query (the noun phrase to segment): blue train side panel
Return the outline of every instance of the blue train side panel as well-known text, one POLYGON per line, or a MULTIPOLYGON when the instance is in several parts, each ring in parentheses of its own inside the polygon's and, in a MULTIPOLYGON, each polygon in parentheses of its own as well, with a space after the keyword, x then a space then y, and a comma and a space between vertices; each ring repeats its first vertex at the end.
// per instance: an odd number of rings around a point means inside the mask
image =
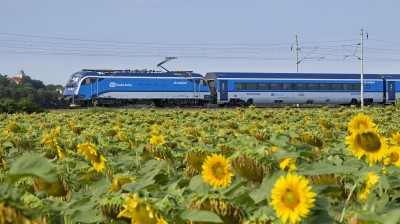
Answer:
MULTIPOLYGON (((361 99, 360 95, 361 83, 359 74, 334 74, 296 73, 220 73, 207 73, 205 77, 209 83, 213 96, 217 99, 215 103, 235 105, 244 103, 253 104, 285 103, 296 104, 316 103, 321 104, 343 104, 358 103, 361 99)), ((384 93, 384 82, 381 75, 368 74, 364 76, 364 101, 367 103, 381 103, 385 102, 384 93)))

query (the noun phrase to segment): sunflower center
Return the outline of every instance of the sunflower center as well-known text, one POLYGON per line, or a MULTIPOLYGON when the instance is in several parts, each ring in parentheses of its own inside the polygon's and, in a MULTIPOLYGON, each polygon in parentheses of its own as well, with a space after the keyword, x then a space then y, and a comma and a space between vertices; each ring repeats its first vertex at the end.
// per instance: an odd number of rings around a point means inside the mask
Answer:
POLYGON ((297 206, 298 202, 298 198, 296 196, 293 192, 289 190, 290 191, 287 191, 283 197, 283 199, 282 199, 284 204, 291 209, 297 206))
POLYGON ((381 143, 378 135, 375 134, 370 132, 366 132, 368 133, 362 133, 357 135, 356 139, 359 144, 363 150, 370 152, 374 152, 379 151, 379 150, 381 147, 381 143))
POLYGON ((225 173, 224 168, 219 165, 218 165, 214 167, 213 170, 216 178, 221 179, 223 179, 225 177, 225 173))
POLYGON ((390 156, 391 162, 397 162, 399 159, 399 154, 397 153, 391 153, 390 156))

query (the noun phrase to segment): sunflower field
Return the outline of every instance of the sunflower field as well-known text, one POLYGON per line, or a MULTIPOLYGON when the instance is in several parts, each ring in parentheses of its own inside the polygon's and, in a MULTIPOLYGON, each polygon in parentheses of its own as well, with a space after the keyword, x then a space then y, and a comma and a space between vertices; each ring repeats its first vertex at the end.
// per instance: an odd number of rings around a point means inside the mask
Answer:
POLYGON ((354 107, 307 109, 290 108, 268 109, 251 106, 247 108, 167 109, 122 109, 94 108, 33 114, 0 114, 0 224, 9 223, 129 223, 150 224, 179 223, 341 223, 400 223, 400 110, 393 106, 368 108, 362 111, 354 107))

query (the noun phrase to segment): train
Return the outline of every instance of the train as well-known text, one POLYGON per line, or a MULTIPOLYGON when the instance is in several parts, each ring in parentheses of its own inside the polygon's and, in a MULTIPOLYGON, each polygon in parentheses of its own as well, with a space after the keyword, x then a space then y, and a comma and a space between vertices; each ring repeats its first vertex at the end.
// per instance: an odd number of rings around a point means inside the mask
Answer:
POLYGON ((120 70, 84 69, 71 75, 68 80, 64 90, 63 97, 72 106, 123 106, 135 104, 150 104, 158 107, 173 106, 201 106, 208 105, 231 106, 286 104, 328 104, 341 105, 360 104, 362 92, 364 97, 364 104, 393 104, 400 96, 400 74, 363 74, 363 92, 361 88, 361 74, 305 73, 258 73, 236 72, 209 72, 203 75, 189 71, 120 70))

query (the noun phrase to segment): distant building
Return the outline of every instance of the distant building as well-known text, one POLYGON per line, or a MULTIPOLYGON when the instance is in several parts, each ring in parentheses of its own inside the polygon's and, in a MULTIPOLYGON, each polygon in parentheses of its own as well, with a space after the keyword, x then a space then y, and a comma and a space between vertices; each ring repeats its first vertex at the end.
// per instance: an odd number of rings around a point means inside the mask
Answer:
POLYGON ((57 88, 55 91, 59 93, 60 95, 63 94, 64 90, 64 89, 62 86, 61 88, 57 88))
POLYGON ((21 69, 19 73, 14 77, 11 77, 7 79, 11 82, 17 83, 15 84, 20 84, 22 81, 22 77, 25 76, 26 76, 26 75, 22 69, 21 69))

